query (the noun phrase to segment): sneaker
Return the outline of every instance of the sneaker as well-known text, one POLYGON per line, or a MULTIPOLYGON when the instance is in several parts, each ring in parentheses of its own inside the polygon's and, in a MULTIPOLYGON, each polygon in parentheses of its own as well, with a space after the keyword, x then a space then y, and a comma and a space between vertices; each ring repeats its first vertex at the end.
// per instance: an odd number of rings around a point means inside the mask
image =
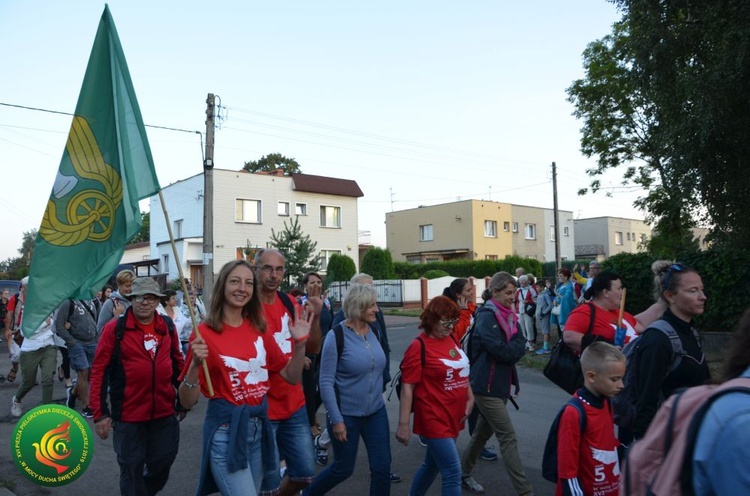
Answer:
POLYGON ((391 472, 389 478, 391 483, 400 483, 402 480, 401 475, 400 477, 397 473, 391 472))
POLYGON ((23 412, 21 403, 16 401, 16 397, 14 395, 12 399, 11 415, 14 417, 19 417, 21 416, 23 412))
POLYGON ((492 461, 497 460, 498 456, 495 452, 488 449, 484 448, 481 453, 480 456, 481 459, 487 461, 492 461))
POLYGON ((82 409, 82 415, 84 418, 91 419, 93 418, 93 411, 88 407, 86 407, 82 409))
POLYGON ((542 348, 538 350, 537 349, 536 354, 539 355, 550 354, 551 352, 551 350, 550 349, 542 348))
POLYGON ((424 447, 427 447, 427 445, 425 441, 423 436, 421 435, 418 436, 418 437, 420 445, 424 447))
POLYGON ((316 463, 321 466, 326 466, 328 463, 328 452, 327 448, 321 446, 320 441, 320 435, 314 436, 314 443, 316 463))
POLYGON ((476 481, 470 474, 469 476, 463 476, 461 480, 462 480, 462 486, 467 489, 471 492, 475 494, 484 494, 485 490, 483 486, 476 481))
POLYGON ((76 397, 73 393, 72 395, 73 386, 69 386, 71 387, 66 387, 66 406, 67 406, 72 409, 75 409, 76 397))

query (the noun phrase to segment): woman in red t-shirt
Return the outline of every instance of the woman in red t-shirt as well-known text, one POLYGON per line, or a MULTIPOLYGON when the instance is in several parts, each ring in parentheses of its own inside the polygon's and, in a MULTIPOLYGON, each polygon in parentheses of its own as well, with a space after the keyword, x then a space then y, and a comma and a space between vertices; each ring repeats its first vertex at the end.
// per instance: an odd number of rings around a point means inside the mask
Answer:
POLYGON ((278 474, 278 455, 267 411, 266 393, 269 388, 269 372, 278 372, 288 382, 294 384, 300 381, 304 362, 305 347, 313 314, 297 307, 294 320, 289 329, 294 346, 292 359, 288 360, 271 334, 265 332, 266 326, 260 301, 256 295, 257 282, 250 264, 244 260, 237 260, 228 263, 221 269, 212 296, 207 318, 198 327, 201 337, 192 334, 179 390, 181 404, 189 408, 197 402, 199 391, 210 399, 203 430, 203 453, 198 493, 205 494, 219 491, 223 496, 240 495, 255 495, 260 492, 262 481, 264 490, 276 490, 281 480, 262 476, 269 473, 278 474), (209 394, 202 364, 205 359, 215 394, 209 394))
POLYGON ((414 433, 420 435, 427 446, 425 460, 415 475, 410 491, 411 495, 424 495, 439 472, 442 480, 442 495, 459 496, 461 492, 461 467, 455 440, 473 406, 474 398, 469 383, 469 361, 452 332, 459 318, 459 308, 446 296, 438 296, 430 301, 420 317, 423 333, 414 340, 406 351, 401 364, 402 380, 399 421, 396 437, 399 442, 407 446, 410 438, 410 415, 413 408, 414 415, 414 433))
POLYGON ((470 280, 462 278, 457 278, 447 287, 443 291, 443 295, 451 299, 458 307, 460 312, 458 321, 452 331, 455 336, 457 341, 460 341, 473 321, 473 316, 476 309, 474 287, 470 280))
POLYGON ((564 342, 579 354, 589 345, 595 341, 603 340, 611 344, 616 344, 621 347, 637 337, 635 318, 627 312, 623 312, 621 328, 622 326, 624 334, 624 339, 622 343, 616 343, 616 335, 620 306, 623 293, 623 286, 619 276, 615 272, 606 271, 597 275, 584 296, 592 301, 587 304, 580 305, 573 310, 569 316, 564 328, 563 337, 564 342), (590 321, 592 309, 594 313, 594 322, 590 321))

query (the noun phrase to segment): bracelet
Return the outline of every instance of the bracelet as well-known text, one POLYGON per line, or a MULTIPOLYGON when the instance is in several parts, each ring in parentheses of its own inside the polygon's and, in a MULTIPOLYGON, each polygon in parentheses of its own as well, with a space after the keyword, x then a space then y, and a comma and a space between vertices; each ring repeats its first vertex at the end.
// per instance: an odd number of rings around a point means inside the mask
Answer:
POLYGON ((186 375, 183 379, 183 384, 189 389, 193 389, 199 386, 199 381, 198 381, 195 383, 194 384, 189 382, 186 375))
POLYGON ((291 337, 291 340, 296 344, 298 344, 308 340, 309 336, 309 334, 306 335, 300 338, 297 338, 291 337))

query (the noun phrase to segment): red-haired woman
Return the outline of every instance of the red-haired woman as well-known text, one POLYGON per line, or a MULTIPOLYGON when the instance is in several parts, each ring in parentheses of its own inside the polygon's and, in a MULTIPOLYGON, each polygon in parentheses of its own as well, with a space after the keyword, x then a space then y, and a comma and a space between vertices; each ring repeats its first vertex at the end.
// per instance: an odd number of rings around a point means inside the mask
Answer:
POLYGON ((439 296, 431 300, 421 315, 419 328, 424 332, 414 340, 406 351, 401 365, 402 381, 399 421, 396 437, 399 442, 408 445, 410 437, 410 413, 414 411, 414 433, 420 435, 427 446, 425 460, 414 476, 410 494, 418 496, 425 494, 439 472, 442 480, 442 495, 457 496, 461 494, 461 466, 455 440, 473 406, 474 398, 469 383, 469 361, 452 332, 459 318, 459 310, 452 300, 444 296, 439 296))

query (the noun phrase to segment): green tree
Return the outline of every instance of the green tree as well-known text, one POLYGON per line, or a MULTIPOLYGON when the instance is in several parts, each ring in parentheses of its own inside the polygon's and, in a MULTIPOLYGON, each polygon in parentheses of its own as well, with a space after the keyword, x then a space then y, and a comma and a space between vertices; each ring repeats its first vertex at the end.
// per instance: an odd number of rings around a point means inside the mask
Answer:
POLYGON ((326 271, 326 284, 336 281, 348 281, 356 274, 356 267, 354 261, 346 255, 332 254, 329 260, 326 271))
POLYGON ((278 153, 271 153, 260 158, 259 160, 247 162, 244 165, 242 169, 248 172, 255 172, 262 171, 269 172, 281 168, 286 176, 297 173, 301 173, 300 165, 295 159, 286 157, 278 153))
POLYGON ((373 247, 368 250, 362 261, 361 271, 372 276, 374 280, 393 279, 396 277, 391 255, 389 250, 377 247, 373 247))
POLYGON ((138 232, 131 242, 136 243, 142 242, 150 240, 150 212, 141 212, 141 221, 142 223, 140 231, 138 232))
POLYGON ((310 236, 305 234, 300 226, 298 216, 294 216, 289 223, 284 222, 284 230, 277 233, 272 229, 271 238, 271 247, 276 249, 283 254, 286 260, 286 275, 283 289, 287 290, 293 287, 300 281, 306 272, 317 271, 321 268, 320 258, 316 253, 317 243, 311 240, 310 236))

